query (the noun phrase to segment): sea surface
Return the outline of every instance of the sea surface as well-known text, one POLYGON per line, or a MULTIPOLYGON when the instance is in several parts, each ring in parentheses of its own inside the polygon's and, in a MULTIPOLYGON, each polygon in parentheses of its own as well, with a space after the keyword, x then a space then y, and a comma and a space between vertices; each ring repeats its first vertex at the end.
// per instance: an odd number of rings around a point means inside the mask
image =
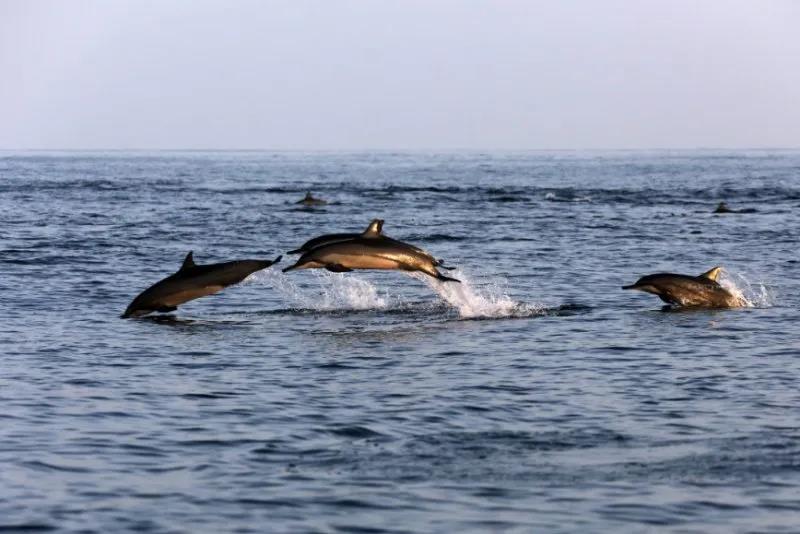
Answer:
POLYGON ((800 532, 800 254, 800 151, 696 151, 518 152, 0 152, 0 531, 53 532, 800 532), (460 285, 397 272, 279 271, 293 260, 285 252, 320 234, 363 230, 372 218, 385 218, 384 233, 425 248, 454 267, 460 285), (139 292, 177 269, 190 249, 198 264, 285 256, 281 263, 211 297, 189 302, 166 318, 120 319, 120 314, 139 292), (745 296, 752 306, 738 310, 665 312, 655 296, 620 289, 643 275, 661 271, 698 274, 718 265, 725 267, 724 284, 745 296), (294 204, 309 190, 330 203, 315 209, 294 204), (749 213, 712 214, 720 200, 749 213))

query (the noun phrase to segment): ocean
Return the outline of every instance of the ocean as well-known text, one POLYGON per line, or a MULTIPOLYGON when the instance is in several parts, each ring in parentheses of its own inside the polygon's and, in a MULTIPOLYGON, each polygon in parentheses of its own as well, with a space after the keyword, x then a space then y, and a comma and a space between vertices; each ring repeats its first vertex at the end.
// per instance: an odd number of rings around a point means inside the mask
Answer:
POLYGON ((0 531, 73 532, 800 532, 800 275, 800 150, 650 151, 410 152, 0 152, 0 531), (393 271, 330 272, 309 270, 281 273, 294 259, 285 252, 322 233, 362 231, 372 218, 383 218, 386 235, 416 244, 452 265, 461 285, 393 271), (285 256, 282 262, 216 295, 186 303, 168 318, 120 319, 120 315, 138 292, 177 270, 190 249, 199 264, 285 256), (723 283, 749 300, 746 309, 665 312, 656 296, 620 290, 643 275, 662 271, 698 274, 723 265, 723 283), (330 203, 314 209, 296 205, 308 190, 330 203), (713 214, 719 201, 750 213, 713 214))

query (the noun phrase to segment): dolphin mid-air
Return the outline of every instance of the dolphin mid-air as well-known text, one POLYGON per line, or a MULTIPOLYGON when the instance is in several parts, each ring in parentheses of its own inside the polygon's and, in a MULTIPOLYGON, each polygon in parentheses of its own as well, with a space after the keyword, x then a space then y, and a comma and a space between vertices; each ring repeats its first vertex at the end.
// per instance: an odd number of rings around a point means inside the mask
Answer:
MULTIPOLYGON (((363 233, 353 237, 324 243, 306 250, 295 264, 283 270, 285 272, 298 269, 323 268, 333 272, 347 272, 358 269, 400 270, 410 272, 418 271, 429 275, 439 280, 460 282, 459 280, 442 275, 437 269, 441 262, 425 251, 415 246, 381 235, 383 220, 375 219, 363 233)), ((303 250, 312 240, 297 250, 303 250)), ((329 236, 322 236, 316 239, 322 240, 329 236)))
POLYGON ((430 258, 434 263, 435 266, 452 271, 455 267, 448 267, 444 266, 444 260, 435 258, 428 252, 416 246, 396 240, 385 235, 382 232, 384 221, 383 219, 373 219, 363 233, 342 233, 328 234, 317 237, 308 241, 298 248, 287 253, 290 254, 304 254, 316 248, 333 243, 346 241, 362 237, 379 237, 388 242, 391 242, 405 246, 415 250, 419 253, 430 258))
POLYGON ((673 306, 686 307, 727 308, 742 307, 748 305, 742 297, 735 295, 720 285, 717 280, 722 268, 715 267, 699 276, 694 276, 669 273, 660 273, 642 277, 636 283, 623 287, 623 289, 635 289, 656 295, 663 301, 673 306))
POLYGON ((140 316, 155 312, 168 312, 175 311, 179 305, 192 300, 219 292, 226 287, 240 282, 252 273, 266 268, 281 260, 280 256, 274 260, 244 260, 204 265, 196 265, 193 260, 193 253, 189 251, 179 271, 156 283, 137 296, 123 313, 123 318, 140 316))

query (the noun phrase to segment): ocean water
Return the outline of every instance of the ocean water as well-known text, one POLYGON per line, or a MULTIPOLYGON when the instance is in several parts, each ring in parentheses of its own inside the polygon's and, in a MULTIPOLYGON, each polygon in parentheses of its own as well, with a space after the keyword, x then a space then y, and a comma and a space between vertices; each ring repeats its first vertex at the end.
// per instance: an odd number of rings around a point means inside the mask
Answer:
POLYGON ((750 532, 800 531, 800 275, 800 152, 795 151, 463 152, 464 153, 144 152, 0 152, 0 530, 79 532, 750 532), (189 249, 198 263, 275 257, 324 232, 360 231, 375 216, 385 219, 385 234, 422 246, 455 267, 461 286, 396 272, 279 272, 292 258, 216 295, 185 304, 171 318, 124 320, 118 316, 138 292, 177 269, 189 249), (725 267, 725 283, 743 293, 753 306, 736 310, 665 313, 655 296, 620 289, 645 274, 662 271, 698 274, 716 265, 725 267), (311 210, 293 204, 309 189, 331 203, 311 210), (753 213, 712 214, 719 200, 753 213))

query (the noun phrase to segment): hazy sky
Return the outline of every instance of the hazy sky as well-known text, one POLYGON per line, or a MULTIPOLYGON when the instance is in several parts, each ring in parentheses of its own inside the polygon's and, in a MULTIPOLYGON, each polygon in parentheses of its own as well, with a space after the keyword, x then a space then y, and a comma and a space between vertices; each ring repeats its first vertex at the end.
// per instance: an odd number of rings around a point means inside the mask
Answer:
POLYGON ((0 148, 231 148, 328 149, 391 148, 406 149, 489 148, 800 147, 800 1, 738 0, 524 1, 485 0, 310 1, 98 0, 0 0, 0 148))

